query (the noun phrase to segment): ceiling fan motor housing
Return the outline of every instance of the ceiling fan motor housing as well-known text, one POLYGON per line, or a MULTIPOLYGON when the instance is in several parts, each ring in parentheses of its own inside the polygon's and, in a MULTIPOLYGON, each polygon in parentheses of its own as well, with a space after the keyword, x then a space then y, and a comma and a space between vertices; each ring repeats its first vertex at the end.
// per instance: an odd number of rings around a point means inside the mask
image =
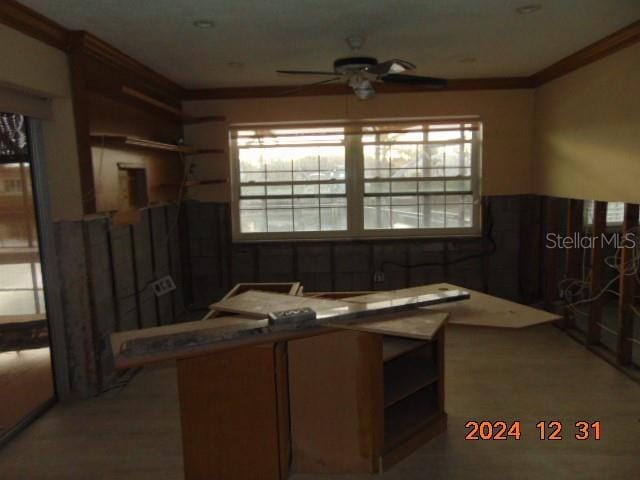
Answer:
POLYGON ((361 71, 365 68, 374 65, 378 64, 377 58, 369 57, 350 57, 338 59, 334 61, 334 71, 338 74, 345 74, 356 73, 361 71))

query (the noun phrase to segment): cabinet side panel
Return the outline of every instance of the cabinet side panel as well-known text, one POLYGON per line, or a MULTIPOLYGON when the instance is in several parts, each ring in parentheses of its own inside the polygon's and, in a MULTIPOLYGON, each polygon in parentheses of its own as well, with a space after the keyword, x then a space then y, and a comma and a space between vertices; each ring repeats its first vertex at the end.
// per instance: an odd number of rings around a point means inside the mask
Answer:
POLYGON ((182 426, 185 480, 202 480, 206 479, 229 480, 258 478, 268 480, 279 480, 279 461, 278 426, 273 344, 237 349, 178 361, 178 373, 182 426))
POLYGON ((293 469, 296 473, 377 473, 382 431, 382 340, 380 335, 353 331, 341 331, 288 342, 293 469))

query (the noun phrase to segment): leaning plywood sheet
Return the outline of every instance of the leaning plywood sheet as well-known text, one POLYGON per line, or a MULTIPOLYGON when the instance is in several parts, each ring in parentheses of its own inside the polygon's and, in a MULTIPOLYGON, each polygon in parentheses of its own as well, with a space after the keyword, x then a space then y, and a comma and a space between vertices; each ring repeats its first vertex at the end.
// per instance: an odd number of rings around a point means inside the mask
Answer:
POLYGON ((416 309, 415 311, 401 312, 377 316, 369 321, 358 321, 342 324, 329 322, 328 325, 335 328, 354 330, 379 334, 424 340, 431 340, 445 323, 449 317, 449 313, 445 312, 436 312, 426 311, 422 309, 416 309))
MULTIPOLYGON (((280 283, 238 283, 220 300, 223 301, 250 290, 255 290, 269 292, 285 293, 291 295, 300 295, 302 291, 302 287, 300 282, 282 282, 280 283)), ((221 316, 224 312, 214 310, 208 318, 213 318, 221 316)))
POLYGON ((218 311, 241 314, 259 317, 266 317, 269 313, 304 308, 312 308, 319 316, 320 312, 337 311, 362 310, 362 304, 351 304, 339 301, 297 296, 271 292, 267 292, 256 290, 250 290, 215 303, 210 306, 218 311))
MULTIPOLYGON (((507 328, 521 328, 557 320, 561 318, 559 315, 527 306, 475 291, 469 290, 471 296, 468 301, 423 308, 432 312, 445 312, 451 315, 449 323, 476 326, 507 328)), ((358 297, 349 297, 350 302, 368 303, 372 301, 388 300, 399 297, 405 297, 409 295, 419 295, 457 290, 462 288, 451 284, 443 283, 386 292, 379 292, 358 297)))

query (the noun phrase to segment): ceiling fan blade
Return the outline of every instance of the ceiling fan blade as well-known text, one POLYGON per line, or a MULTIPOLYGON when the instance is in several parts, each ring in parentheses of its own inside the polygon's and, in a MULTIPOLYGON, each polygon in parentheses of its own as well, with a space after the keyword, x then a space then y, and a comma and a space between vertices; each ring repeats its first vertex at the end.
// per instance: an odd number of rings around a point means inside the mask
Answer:
POLYGON ((412 75, 394 74, 380 75, 378 79, 386 83, 395 83, 428 87, 433 88, 444 88, 447 84, 447 80, 441 78, 412 75))
POLYGON ((410 62, 398 59, 394 59, 386 61, 365 68, 364 71, 375 75, 384 75, 394 73, 396 74, 405 71, 409 70, 413 70, 417 67, 410 62))
POLYGON ((315 71, 288 70, 276 70, 276 72, 280 74, 301 75, 327 75, 334 76, 339 75, 335 72, 315 71))
POLYGON ((280 93, 279 96, 284 96, 299 92, 312 87, 320 85, 325 84, 338 80, 342 80, 342 78, 338 76, 334 76, 336 77, 312 83, 293 88, 280 93))

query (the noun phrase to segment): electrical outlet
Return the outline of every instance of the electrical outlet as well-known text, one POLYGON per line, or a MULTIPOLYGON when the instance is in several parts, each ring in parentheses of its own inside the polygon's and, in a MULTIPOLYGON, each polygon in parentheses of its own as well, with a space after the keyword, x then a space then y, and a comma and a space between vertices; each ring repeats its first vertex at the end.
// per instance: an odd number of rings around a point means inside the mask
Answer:
POLYGON ((385 280, 385 275, 383 271, 376 271, 375 273, 374 271, 373 279, 374 283, 383 283, 385 280))
POLYGON ((166 276, 150 284, 152 288, 157 298, 162 296, 176 289, 176 286, 171 276, 166 276))

